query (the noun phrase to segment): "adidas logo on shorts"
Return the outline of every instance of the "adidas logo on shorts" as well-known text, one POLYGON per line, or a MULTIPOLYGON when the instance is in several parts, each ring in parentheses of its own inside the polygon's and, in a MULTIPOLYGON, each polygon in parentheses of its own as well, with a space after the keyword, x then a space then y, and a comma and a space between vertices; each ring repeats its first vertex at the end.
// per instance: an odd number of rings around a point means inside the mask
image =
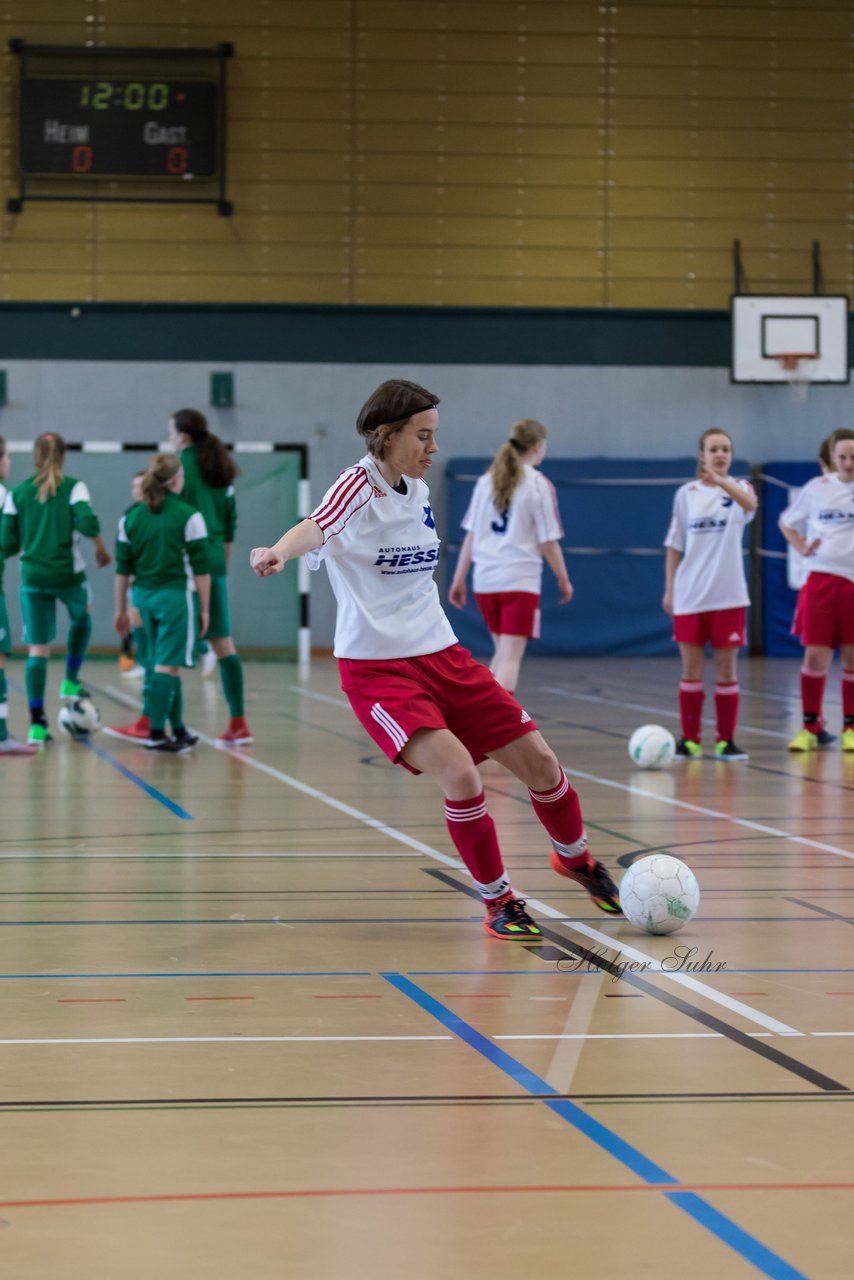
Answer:
POLYGON ((740 642, 742 636, 737 632, 732 632, 729 637, 730 642, 740 642))
POLYGON ((530 722, 531 718, 529 714, 522 708, 521 714, 520 723, 524 724, 530 722))

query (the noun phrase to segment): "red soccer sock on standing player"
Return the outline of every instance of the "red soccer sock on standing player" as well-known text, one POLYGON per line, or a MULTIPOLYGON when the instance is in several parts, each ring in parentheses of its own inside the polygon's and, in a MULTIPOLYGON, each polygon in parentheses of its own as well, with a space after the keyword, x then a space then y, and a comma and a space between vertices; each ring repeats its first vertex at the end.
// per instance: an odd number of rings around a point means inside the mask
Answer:
POLYGON ((730 682, 718 682, 715 686, 715 699, 717 726, 717 741, 731 742, 734 738, 739 702, 739 685, 737 681, 730 682))
POLYGON ((826 673, 816 674, 802 667, 801 672, 801 691, 803 711, 803 723, 805 728, 812 732, 816 732, 822 726, 822 711, 823 699, 826 681, 826 673))
POLYGON ((491 903, 510 892, 510 882, 505 872, 494 824, 487 811, 484 792, 465 800, 445 800, 445 817, 451 837, 458 852, 473 878, 475 885, 485 902, 491 903))
POLYGON ((690 681, 682 679, 679 686, 679 698, 682 734, 686 740, 699 743, 701 739, 701 720, 705 694, 704 686, 702 681, 690 681))
POLYGON ((561 780, 557 787, 547 792, 541 793, 528 789, 534 811, 549 835, 556 854, 561 864, 568 870, 576 870, 587 865, 589 856, 578 794, 569 783, 565 773, 561 769, 561 780))

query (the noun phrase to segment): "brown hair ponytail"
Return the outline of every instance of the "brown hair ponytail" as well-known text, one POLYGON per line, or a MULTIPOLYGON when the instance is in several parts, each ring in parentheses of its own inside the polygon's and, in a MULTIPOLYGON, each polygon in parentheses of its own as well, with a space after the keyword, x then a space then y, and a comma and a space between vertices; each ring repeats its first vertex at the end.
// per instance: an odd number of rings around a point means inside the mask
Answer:
POLYGON ((168 484, 175 476, 181 468, 179 455, 172 453, 155 455, 143 476, 141 484, 143 499, 149 510, 156 513, 163 507, 168 484))
POLYGON ((213 433, 209 430, 206 418, 200 411, 193 409, 182 409, 171 415, 175 431, 188 437, 191 444, 195 447, 200 475, 205 484, 212 488, 222 488, 232 483, 239 471, 224 443, 213 433))
POLYGON ((39 434, 34 443, 33 457, 36 470, 35 480, 39 502, 44 503, 54 497, 63 478, 63 464, 66 448, 63 438, 55 432, 39 434))
POLYGON ((504 515, 509 508, 514 491, 524 476, 522 457, 547 438, 547 431, 544 425, 535 420, 525 419, 515 423, 511 429, 510 439, 500 448, 494 459, 490 469, 493 493, 493 502, 499 514, 504 515))

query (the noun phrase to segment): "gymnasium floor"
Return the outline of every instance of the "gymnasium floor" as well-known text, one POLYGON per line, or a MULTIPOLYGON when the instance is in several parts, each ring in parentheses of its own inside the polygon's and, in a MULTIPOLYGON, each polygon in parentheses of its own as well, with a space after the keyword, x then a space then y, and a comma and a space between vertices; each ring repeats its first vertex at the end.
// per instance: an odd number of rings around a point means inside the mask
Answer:
MULTIPOLYGON (((349 713, 330 660, 317 660, 303 678, 293 666, 246 665, 255 748, 166 759, 100 735, 88 746, 58 740, 37 759, 3 759, 0 1067, 3 1159, 0 1170, 0 1251, 15 1280, 260 1277, 449 1280, 548 1273, 606 1280, 677 1271, 698 1280, 852 1276, 854 924, 854 761, 832 747, 817 757, 790 757, 784 746, 797 725, 798 662, 743 662, 740 740, 750 762, 691 761, 656 774, 633 771, 624 746, 631 727, 653 720, 676 728, 673 660, 529 660, 520 694, 580 789, 593 848, 613 869, 643 850, 669 849, 694 868, 704 893, 698 917, 674 938, 651 938, 595 912, 586 898, 548 871, 546 843, 520 786, 489 763, 482 772, 514 881, 545 929, 542 946, 514 946, 487 938, 431 786, 385 764, 349 713), (693 972, 672 958, 678 946, 692 950, 693 972)), ((136 686, 119 680, 114 663, 91 663, 87 675, 106 721, 134 719, 136 686)), ((217 681, 185 680, 189 721, 212 737, 224 723, 217 681)), ((12 729, 23 729, 22 664, 12 663, 12 729)), ((839 730, 838 666, 828 694, 829 728, 839 730)))

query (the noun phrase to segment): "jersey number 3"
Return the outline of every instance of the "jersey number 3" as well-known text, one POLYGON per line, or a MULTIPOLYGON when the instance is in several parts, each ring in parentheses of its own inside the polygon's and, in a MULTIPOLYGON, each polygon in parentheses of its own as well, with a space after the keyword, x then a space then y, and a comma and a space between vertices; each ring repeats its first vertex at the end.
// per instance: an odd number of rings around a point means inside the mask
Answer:
POLYGON ((494 533, 499 534, 504 534, 507 530, 510 514, 509 507, 508 510, 501 516, 499 520, 491 522, 491 528, 494 533))

